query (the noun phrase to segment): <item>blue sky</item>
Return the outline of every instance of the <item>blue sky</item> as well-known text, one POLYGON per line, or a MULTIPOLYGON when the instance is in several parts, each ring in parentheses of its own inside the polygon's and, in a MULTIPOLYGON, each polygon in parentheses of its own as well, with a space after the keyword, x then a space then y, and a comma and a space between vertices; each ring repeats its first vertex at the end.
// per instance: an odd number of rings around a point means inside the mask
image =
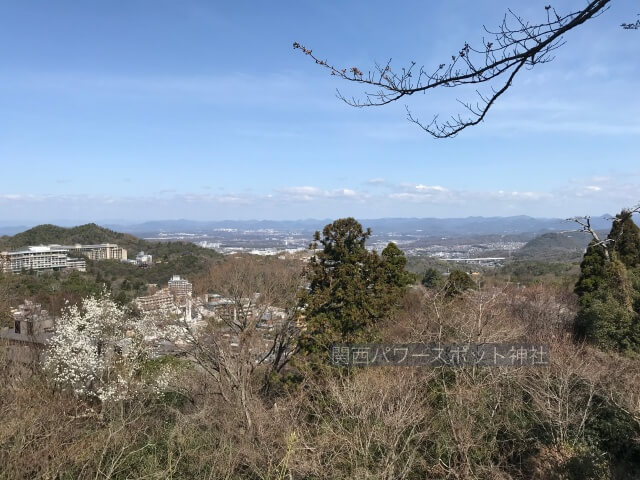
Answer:
MULTIPOLYGON (((640 200, 640 33, 619 28, 621 22, 634 20, 640 9, 633 0, 614 0, 609 11, 567 35, 555 61, 522 73, 481 125, 448 140, 434 140, 405 120, 405 102, 422 118, 459 112, 456 98, 471 98, 469 93, 450 89, 382 108, 353 109, 336 100, 335 88, 350 89, 291 48, 296 40, 339 66, 366 68, 391 57, 397 67, 413 61, 430 66, 440 64, 465 43, 480 44, 483 24, 496 27, 508 7, 532 20, 543 18, 545 2, 463 1, 404 2, 402 8, 392 8, 388 2, 297 2, 123 1, 66 1, 0 2, 0 162, 5 180, 0 188, 0 222, 140 220, 180 218, 199 219, 283 219, 340 217, 452 217, 526 214, 550 217, 613 212, 640 200)), ((562 12, 587 3, 582 0, 555 5, 562 12)))

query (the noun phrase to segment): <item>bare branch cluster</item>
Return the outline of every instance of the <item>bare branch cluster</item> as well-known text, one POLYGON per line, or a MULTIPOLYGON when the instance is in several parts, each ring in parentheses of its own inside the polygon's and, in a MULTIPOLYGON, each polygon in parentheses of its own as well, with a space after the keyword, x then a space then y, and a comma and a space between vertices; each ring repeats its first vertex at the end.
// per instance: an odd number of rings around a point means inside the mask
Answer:
POLYGON ((581 227, 576 231, 587 233, 592 237, 595 246, 602 247, 605 255, 606 259, 609 260, 609 253, 606 247, 615 240, 609 238, 601 239, 591 224, 590 216, 579 216, 577 217, 568 218, 567 221, 571 221, 576 223, 581 227))
MULTIPOLYGON (((602 247, 607 260, 610 260, 609 252, 607 247, 616 241, 614 238, 609 238, 601 239, 591 224, 590 216, 579 216, 566 219, 577 224, 581 227, 576 231, 587 233, 592 237, 595 246, 602 247)), ((621 222, 630 217, 635 213, 640 212, 640 202, 638 204, 630 208, 622 210, 622 214, 618 216, 609 219, 614 223, 621 222)))
POLYGON ((251 429, 252 423, 250 408, 258 375, 263 376, 262 389, 266 390, 270 375, 281 370, 291 359, 298 349, 297 340, 299 329, 296 322, 298 317, 298 293, 301 286, 301 268, 295 263, 259 261, 244 257, 237 257, 211 269, 202 281, 202 290, 221 294, 226 304, 207 320, 206 326, 197 330, 184 324, 188 343, 187 351, 195 361, 216 383, 219 395, 230 405, 239 404, 244 412, 246 426, 251 429), (266 332, 260 325, 268 318, 272 325, 266 332))
POLYGON ((312 58, 319 65, 329 70, 331 74, 353 83, 375 88, 371 91, 365 91, 362 98, 347 98, 338 91, 338 97, 352 107, 383 106, 407 96, 438 88, 490 83, 490 88, 484 92, 477 91, 478 99, 474 102, 458 101, 467 109, 467 114, 454 116, 441 122, 436 114, 429 123, 423 123, 407 109, 408 119, 436 138, 452 137, 467 127, 479 124, 496 101, 512 84, 515 77, 523 67, 529 69, 538 64, 550 62, 554 58, 553 52, 564 44, 563 34, 604 12, 610 0, 592 0, 582 9, 563 15, 558 14, 550 5, 545 6, 546 20, 536 24, 530 23, 509 9, 497 30, 485 29, 489 39, 483 38, 482 46, 477 48, 466 43, 446 61, 433 68, 417 67, 415 61, 399 70, 392 69, 390 60, 383 64, 378 64, 365 74, 357 67, 339 68, 316 56, 311 50, 296 42, 292 46, 312 58))
MULTIPOLYGON (((636 30, 640 29, 640 18, 633 23, 622 23, 621 26, 623 29, 628 30, 636 30)), ((639 17, 640 15, 640 14, 638 15, 639 17)))

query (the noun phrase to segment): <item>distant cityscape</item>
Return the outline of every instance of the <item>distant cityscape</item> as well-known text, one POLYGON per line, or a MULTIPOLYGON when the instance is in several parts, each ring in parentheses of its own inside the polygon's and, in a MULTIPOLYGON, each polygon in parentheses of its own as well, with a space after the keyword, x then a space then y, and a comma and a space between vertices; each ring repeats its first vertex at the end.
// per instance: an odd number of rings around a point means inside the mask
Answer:
MULTIPOLYGON (((390 232, 371 236, 367 245, 369 249, 381 252, 389 242, 394 242, 408 256, 428 256, 447 261, 474 263, 489 266, 499 265, 512 254, 524 246, 536 234, 526 233, 508 235, 454 236, 432 236, 420 231, 411 234, 390 232)), ((215 229, 206 233, 162 232, 144 237, 147 241, 189 241, 205 248, 210 248, 225 254, 245 253, 259 255, 294 254, 304 256, 309 250, 313 231, 294 231, 270 229, 249 230, 225 228, 215 229)))

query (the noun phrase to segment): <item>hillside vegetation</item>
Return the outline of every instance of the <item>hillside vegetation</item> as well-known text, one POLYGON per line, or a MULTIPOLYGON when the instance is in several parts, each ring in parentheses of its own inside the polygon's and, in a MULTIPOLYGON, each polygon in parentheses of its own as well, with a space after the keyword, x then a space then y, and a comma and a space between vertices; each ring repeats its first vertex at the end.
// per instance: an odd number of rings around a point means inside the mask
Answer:
POLYGON ((515 252, 513 256, 517 259, 522 260, 551 261, 560 262, 576 260, 580 259, 589 242, 588 236, 581 233, 574 232, 572 233, 547 233, 536 237, 525 244, 522 248, 515 252))

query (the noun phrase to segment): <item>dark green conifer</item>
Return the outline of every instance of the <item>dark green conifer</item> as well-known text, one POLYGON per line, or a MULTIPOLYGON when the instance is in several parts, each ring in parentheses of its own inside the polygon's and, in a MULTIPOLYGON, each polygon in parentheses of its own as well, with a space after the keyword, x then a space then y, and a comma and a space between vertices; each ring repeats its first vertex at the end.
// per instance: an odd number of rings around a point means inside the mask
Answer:
POLYGON ((608 237, 609 243, 605 246, 591 242, 581 264, 581 273, 575 288, 579 301, 579 309, 574 325, 574 332, 580 338, 584 338, 602 348, 623 351, 640 351, 640 231, 632 220, 630 211, 623 210, 615 219, 608 237))
POLYGON ((459 270, 454 270, 449 276, 445 285, 445 295, 448 297, 454 297, 461 294, 467 290, 476 288, 476 284, 470 276, 466 272, 459 270))
POLYGON ((365 231, 353 217, 338 220, 324 227, 322 235, 317 231, 311 248, 321 248, 310 260, 308 267, 309 289, 302 295, 301 302, 304 308, 306 331, 301 340, 301 349, 309 353, 325 353, 332 343, 370 342, 376 338, 376 326, 380 321, 389 317, 398 303, 410 278, 404 270, 406 260, 403 253, 393 244, 387 245, 381 256, 366 249, 365 243, 371 234, 369 228, 365 231))
POLYGON ((439 271, 434 268, 428 268, 425 272, 421 281, 422 285, 428 288, 437 288, 441 286, 444 282, 443 276, 439 271))
POLYGON ((640 230, 637 225, 633 222, 632 213, 628 210, 622 210, 614 219, 611 231, 608 237, 611 241, 609 248, 618 253, 619 258, 627 268, 632 268, 640 266, 640 230))

